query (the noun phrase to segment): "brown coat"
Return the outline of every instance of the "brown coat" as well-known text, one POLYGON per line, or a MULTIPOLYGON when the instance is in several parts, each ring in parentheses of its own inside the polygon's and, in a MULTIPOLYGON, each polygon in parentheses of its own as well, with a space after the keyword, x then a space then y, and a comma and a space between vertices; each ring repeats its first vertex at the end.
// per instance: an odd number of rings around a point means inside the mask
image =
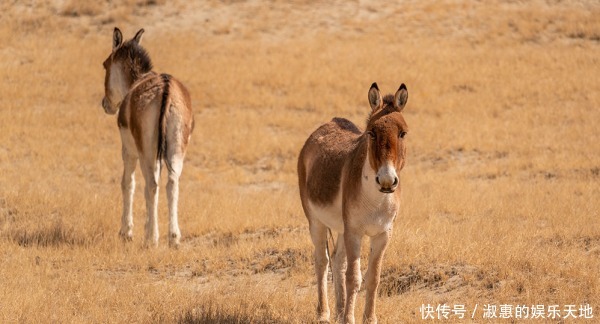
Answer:
POLYGON ((312 241, 315 246, 315 264, 318 286, 318 320, 329 321, 329 309, 327 301, 326 276, 328 243, 327 236, 328 230, 338 232, 337 248, 334 252, 334 279, 336 291, 336 308, 338 320, 347 323, 354 323, 354 303, 361 281, 360 264, 360 248, 362 237, 366 235, 371 237, 371 252, 366 280, 367 290, 367 303, 365 309, 365 318, 376 323, 375 308, 375 297, 380 275, 382 258, 392 231, 392 225, 400 205, 400 183, 398 174, 405 164, 406 149, 404 137, 409 130, 401 112, 407 100, 407 90, 403 83, 395 94, 381 98, 378 87, 374 82, 368 94, 371 111, 367 123, 366 131, 362 131, 350 121, 342 118, 336 118, 320 127, 309 136, 300 153, 298 160, 299 191, 303 208, 309 223, 312 241))

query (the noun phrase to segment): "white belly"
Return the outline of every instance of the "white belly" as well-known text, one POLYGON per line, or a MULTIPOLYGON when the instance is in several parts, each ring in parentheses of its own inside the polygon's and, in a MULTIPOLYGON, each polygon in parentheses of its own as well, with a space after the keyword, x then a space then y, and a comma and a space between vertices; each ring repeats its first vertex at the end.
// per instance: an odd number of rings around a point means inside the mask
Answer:
POLYGON ((342 212, 342 202, 341 193, 338 193, 334 202, 330 205, 322 206, 315 204, 309 200, 308 203, 308 208, 310 212, 311 217, 318 220, 332 230, 338 233, 344 233, 344 228, 342 212))

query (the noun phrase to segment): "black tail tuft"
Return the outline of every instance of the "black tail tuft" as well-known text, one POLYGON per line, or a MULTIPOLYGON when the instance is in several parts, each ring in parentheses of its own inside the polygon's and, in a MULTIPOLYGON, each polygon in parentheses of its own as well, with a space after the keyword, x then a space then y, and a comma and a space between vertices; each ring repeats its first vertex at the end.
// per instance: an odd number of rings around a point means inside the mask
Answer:
POLYGON ((163 90, 162 99, 160 108, 159 123, 158 145, 157 156, 157 160, 165 159, 165 163, 170 170, 170 166, 167 161, 165 155, 167 151, 167 142, 166 117, 166 113, 170 92, 170 82, 171 76, 167 74, 160 74, 164 85, 163 90))

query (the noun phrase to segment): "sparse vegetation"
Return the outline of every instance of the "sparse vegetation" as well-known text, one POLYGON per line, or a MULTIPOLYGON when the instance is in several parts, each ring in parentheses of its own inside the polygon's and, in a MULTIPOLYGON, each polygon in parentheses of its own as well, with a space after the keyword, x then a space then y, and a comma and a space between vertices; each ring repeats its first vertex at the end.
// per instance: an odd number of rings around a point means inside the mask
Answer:
MULTIPOLYGON (((314 320, 316 303, 310 238, 297 193, 296 158, 304 140, 317 126, 335 116, 343 116, 362 126, 369 110, 365 91, 376 80, 383 92, 392 92, 404 81, 411 94, 404 114, 409 125, 407 166, 401 174, 403 200, 392 241, 385 255, 377 317, 383 323, 419 322, 421 304, 463 304, 472 309, 475 304, 588 304, 600 310, 600 134, 596 127, 600 118, 599 5, 592 1, 484 2, 457 1, 381 2, 377 6, 343 1, 207 1, 203 2, 123 0, 91 4, 75 1, 8 2, 0 4, 0 69, 3 79, 0 89, 0 322, 70 322, 303 323, 314 320), (127 245, 118 240, 121 209, 121 150, 115 118, 102 113, 103 77, 102 63, 111 48, 112 28, 117 24, 129 39, 141 26, 147 30, 142 43, 150 53, 156 70, 176 75, 192 92, 196 123, 180 185, 180 222, 183 244, 177 251, 166 248, 167 197, 160 198, 161 246, 155 250, 142 248, 145 211, 141 173, 137 171, 134 241, 127 245)), ((363 295, 359 295, 357 318, 362 313, 363 295)))
POLYGON ((216 305, 209 302, 207 305, 202 305, 191 310, 188 310, 176 321, 181 324, 232 324, 255 323, 263 323, 278 324, 287 322, 273 316, 269 311, 270 306, 265 304, 251 307, 246 304, 235 306, 216 305))

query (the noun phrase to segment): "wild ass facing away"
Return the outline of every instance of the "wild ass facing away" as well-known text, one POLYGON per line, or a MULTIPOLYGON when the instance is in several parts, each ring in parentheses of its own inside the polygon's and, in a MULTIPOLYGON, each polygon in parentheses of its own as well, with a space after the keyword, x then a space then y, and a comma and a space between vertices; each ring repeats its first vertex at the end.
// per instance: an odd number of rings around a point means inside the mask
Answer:
POLYGON ((335 290, 337 321, 345 323, 354 323, 354 312, 355 300, 361 284, 360 257, 362 237, 366 235, 371 238, 371 249, 366 277, 366 302, 363 321, 376 324, 375 300, 380 278, 382 259, 392 233, 392 229, 400 204, 400 189, 398 173, 404 166, 406 150, 404 137, 409 129, 401 113, 407 101, 408 96, 407 87, 403 83, 395 94, 381 97, 377 84, 373 83, 368 93, 371 110, 364 133, 351 122, 342 118, 335 118, 312 133, 302 148, 298 161, 298 171, 301 202, 309 223, 310 235, 315 247, 314 256, 318 290, 318 321, 328 322, 330 314, 327 298, 327 270, 328 262, 327 231, 331 230, 338 233, 337 244, 333 253, 333 274, 335 290))
POLYGON ((169 245, 177 247, 181 236, 178 224, 178 214, 179 178, 182 171, 184 158, 194 125, 190 96, 186 88, 178 80, 167 74, 158 74, 152 71, 152 63, 146 51, 140 44, 144 30, 140 29, 132 39, 124 42, 121 31, 115 27, 113 35, 112 52, 103 64, 106 71, 105 80, 105 96, 102 101, 102 106, 107 114, 118 114, 117 120, 122 142, 122 155, 124 166, 122 181, 123 206, 122 223, 119 235, 126 240, 131 240, 133 236, 133 226, 132 203, 135 186, 134 173, 138 159, 146 183, 145 192, 147 219, 145 226, 145 244, 157 246, 159 237, 157 216, 158 194, 158 186, 162 159, 168 170, 167 190, 169 214, 169 245))

